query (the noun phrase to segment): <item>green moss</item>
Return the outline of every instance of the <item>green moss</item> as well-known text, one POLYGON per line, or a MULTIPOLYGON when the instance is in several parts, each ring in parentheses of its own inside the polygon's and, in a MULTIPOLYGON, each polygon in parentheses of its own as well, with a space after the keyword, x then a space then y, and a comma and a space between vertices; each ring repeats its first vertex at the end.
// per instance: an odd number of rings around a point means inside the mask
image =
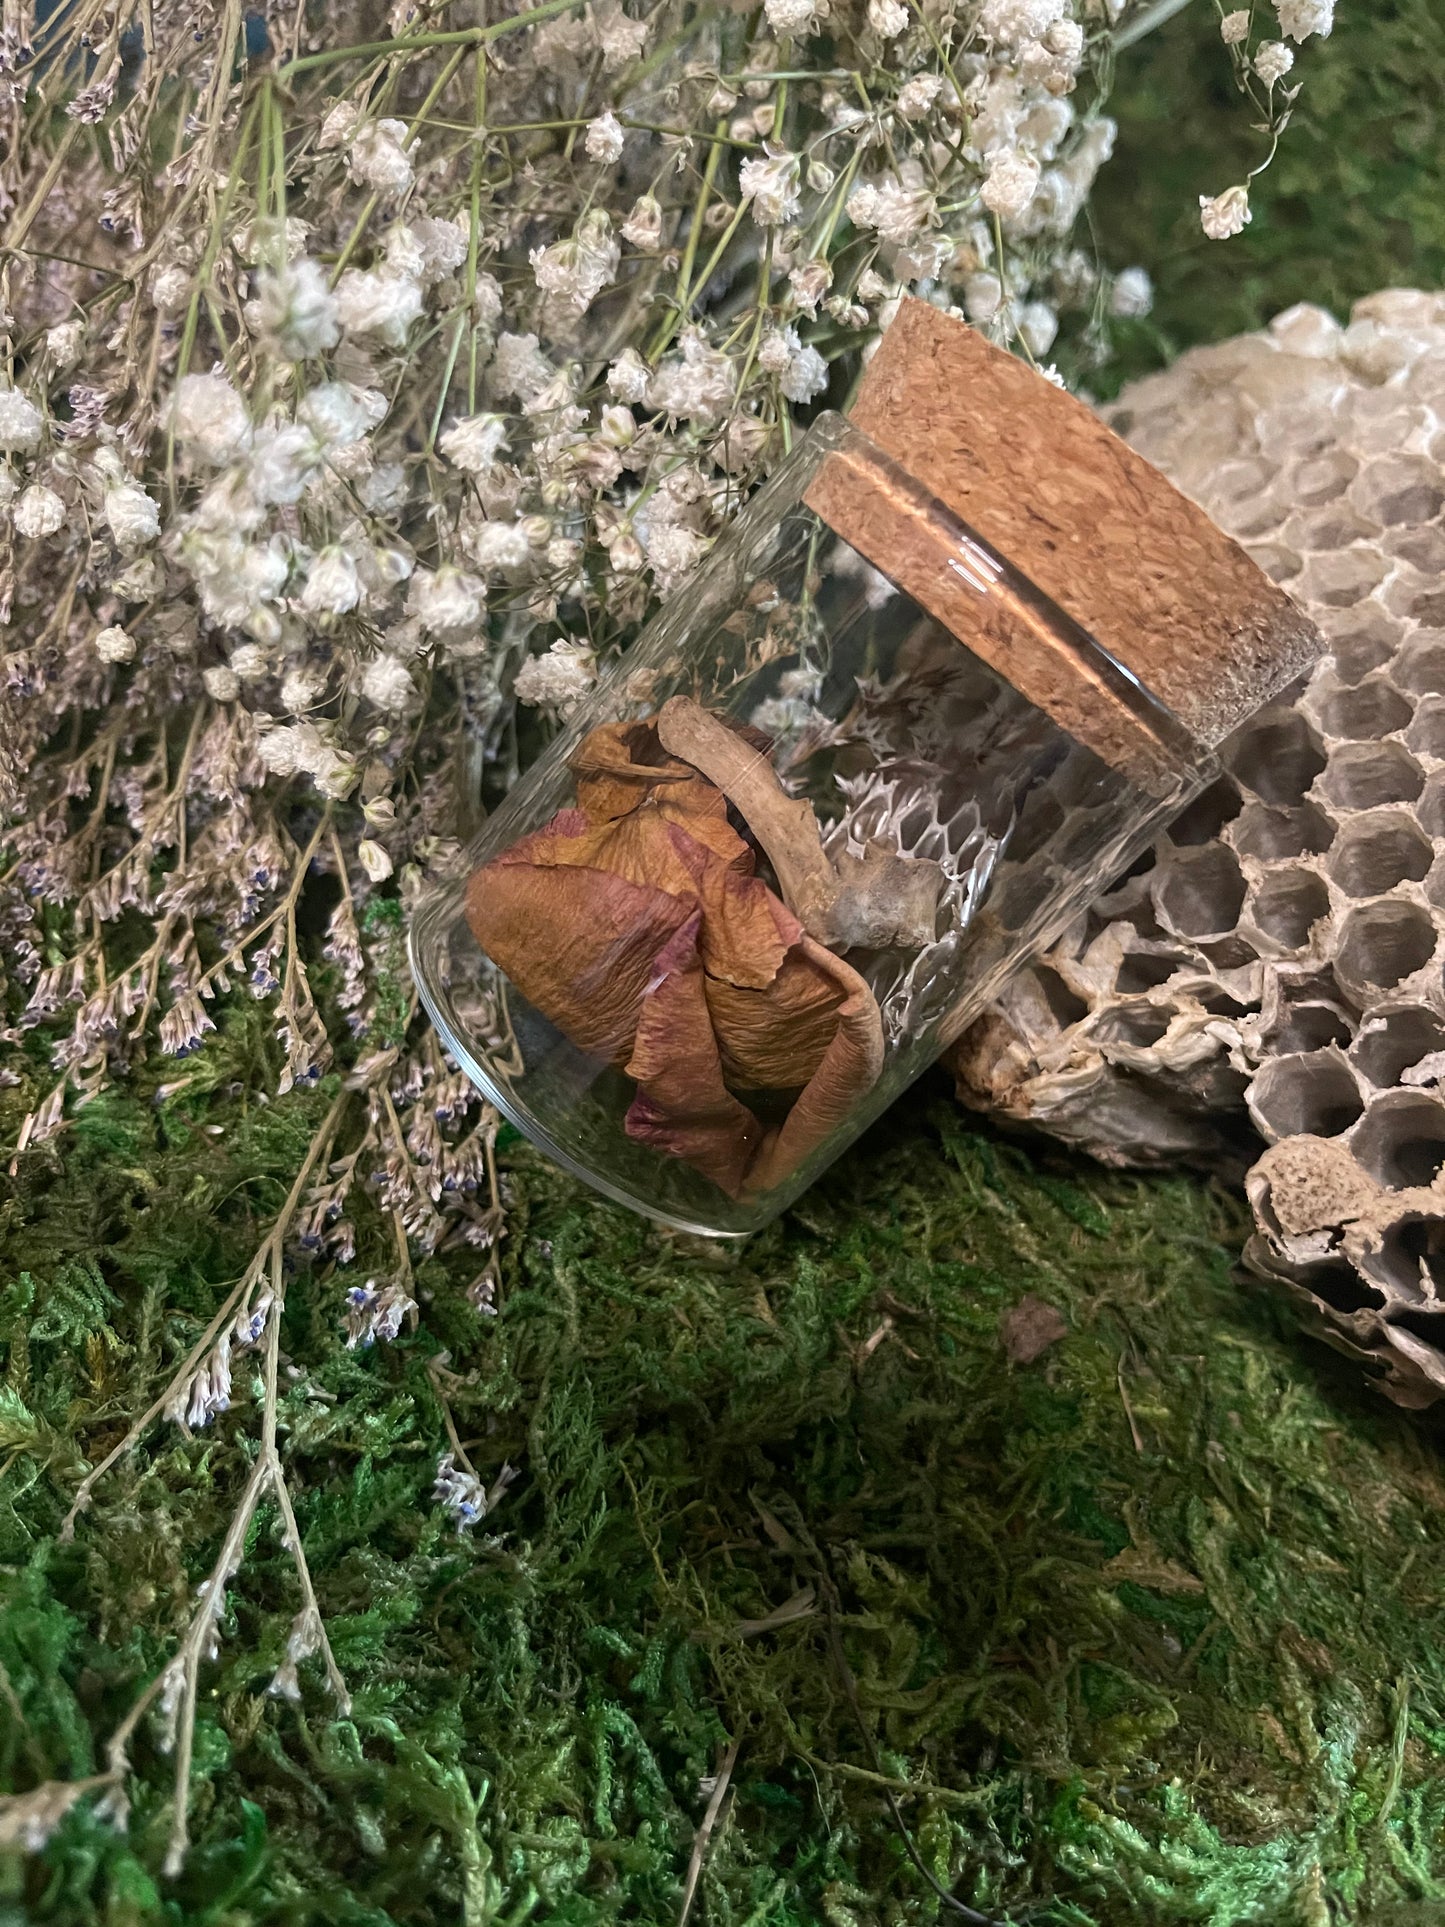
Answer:
MULTIPOLYGON (((1444 1486, 1427 1436, 1300 1342, 1234 1267, 1241 1207, 1188 1179, 1137 1181, 1001 1146, 939 1099, 895 1115, 783 1224, 736 1252, 670 1239, 561 1179, 519 1141, 503 1155, 513 1202, 501 1316, 484 1323, 464 1303, 465 1257, 425 1262, 423 1324, 384 1350, 348 1353, 340 1336, 341 1276, 299 1271, 289 1290, 281 1435, 324 1611, 356 1704, 336 1721, 309 1666, 303 1709, 264 1697, 296 1604, 291 1566, 266 1513, 248 1545, 197 1733, 196 1848, 179 1882, 161 1879, 171 1769, 145 1731, 128 1838, 80 1810, 35 1861, 7 1863, 0 1918, 10 1924, 566 1922, 675 1921, 706 1775, 730 1738, 741 1750, 702 1886, 707 1919, 735 1924, 927 1921, 939 1915, 880 1798, 882 1772, 934 1877, 976 1905, 1052 1923, 1320 1921, 1331 1904, 1399 1921, 1441 1894, 1445 1688, 1435 1616, 1445 1565, 1444 1486), (445 1348, 454 1420, 485 1476, 510 1460, 523 1476, 477 1535, 459 1539, 429 1497, 445 1431, 426 1362, 445 1348), (1027 1289, 1062 1310, 1070 1333, 1028 1369, 1006 1365, 997 1324, 1027 1289), (830 1653, 830 1596, 858 1707, 830 1653)), ((159 1431, 105 1482, 70 1546, 54 1537, 78 1475, 152 1393, 249 1255, 327 1099, 320 1092, 242 1111, 218 1075, 209 1097, 110 1096, 60 1157, 29 1160, 8 1204, 17 1274, 0 1308, 10 1346, 0 1518, 0 1773, 10 1789, 94 1771, 103 1739, 170 1650, 243 1478, 257 1415, 242 1373, 236 1408, 200 1439, 159 1431)), ((362 1265, 386 1228, 360 1224, 362 1265)))

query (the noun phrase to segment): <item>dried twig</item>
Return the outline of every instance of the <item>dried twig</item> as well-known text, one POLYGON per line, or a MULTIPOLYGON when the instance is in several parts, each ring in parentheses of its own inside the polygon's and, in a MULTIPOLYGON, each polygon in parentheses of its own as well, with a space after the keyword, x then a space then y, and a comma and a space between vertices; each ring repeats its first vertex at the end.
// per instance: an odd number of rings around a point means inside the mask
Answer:
POLYGON ((838 949, 921 948, 934 941, 943 872, 932 860, 898 856, 881 845, 870 845, 863 857, 842 854, 836 868, 823 849, 817 816, 810 802, 787 797, 767 757, 690 698, 675 697, 664 704, 657 718, 658 737, 666 751, 696 768, 722 791, 747 823, 771 863, 782 898, 813 938, 838 949))
POLYGON ((276 1265, 295 1212, 311 1174, 328 1150, 350 1093, 342 1092, 333 1102, 313 1138, 283 1207, 240 1279, 162 1391, 119 1442, 83 1480, 59 1531, 62 1543, 72 1538, 76 1519, 89 1503, 95 1486, 108 1470, 137 1443, 152 1423, 172 1404, 229 1320, 233 1318, 257 1283, 276 1265))
POLYGON ((0 1802, 0 1839, 42 1840, 79 1798, 102 1791, 118 1819, 124 1815, 130 1743, 142 1717, 159 1700, 165 1727, 164 1745, 175 1753, 174 1807, 164 1869, 172 1876, 181 1869, 189 1842, 188 1809, 201 1665, 216 1654, 228 1585, 241 1566, 246 1536, 259 1505, 269 1494, 281 1513, 285 1546, 296 1569, 303 1602, 288 1639, 287 1658, 271 1683, 273 1693, 299 1698, 298 1663, 319 1654, 328 1686, 341 1714, 350 1708, 350 1696, 326 1633, 278 1449, 280 1334, 285 1295, 284 1243, 311 1174, 328 1153, 350 1093, 343 1092, 333 1101, 314 1136, 280 1213, 242 1276, 164 1390, 112 1451, 84 1478, 61 1532, 68 1539, 98 1480, 139 1440, 154 1419, 183 1397, 197 1367, 237 1313, 253 1302, 266 1334, 261 1444, 210 1573, 198 1589, 198 1602, 174 1655, 143 1691, 108 1741, 106 1772, 75 1782, 49 1782, 28 1794, 0 1802))
POLYGON ((696 1832, 684 1886, 677 1927, 686 1927, 700 1884, 710 1839, 720 1814, 740 1748, 740 1741, 734 1740, 729 1745, 719 1765, 706 1810, 696 1832))

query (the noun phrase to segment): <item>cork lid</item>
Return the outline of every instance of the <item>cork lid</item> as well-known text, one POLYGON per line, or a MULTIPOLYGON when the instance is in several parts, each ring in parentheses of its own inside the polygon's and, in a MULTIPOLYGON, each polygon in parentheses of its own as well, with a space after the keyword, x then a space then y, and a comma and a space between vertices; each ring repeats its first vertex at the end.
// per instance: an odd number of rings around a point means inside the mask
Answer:
POLYGON ((849 419, 889 460, 878 464, 845 449, 829 455, 807 493, 808 501, 836 530, 1034 701, 1117 766, 1158 760, 1158 734, 1135 685, 1140 684, 1201 746, 1212 747, 1314 660, 1324 645, 1312 623, 1234 541, 1082 403, 963 323, 911 297, 902 303, 867 369, 849 419), (1005 583, 980 598, 977 564, 941 556, 960 532, 940 527, 937 505, 990 548, 1043 595, 1009 594, 1005 583))

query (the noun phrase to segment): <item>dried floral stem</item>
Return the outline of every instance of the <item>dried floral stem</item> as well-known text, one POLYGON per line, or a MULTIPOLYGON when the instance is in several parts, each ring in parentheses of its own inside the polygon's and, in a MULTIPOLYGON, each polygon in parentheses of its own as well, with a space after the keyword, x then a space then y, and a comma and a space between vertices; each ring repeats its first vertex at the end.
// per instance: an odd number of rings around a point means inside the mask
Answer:
POLYGON ((350 1711, 350 1696, 326 1635, 277 1447, 277 1425, 280 1335, 285 1285, 281 1248, 275 1243, 269 1261, 271 1295, 265 1356, 262 1436, 258 1453, 210 1575, 200 1588, 201 1598, 179 1649, 160 1676, 162 1698, 165 1703, 175 1752, 175 1791, 165 1870, 172 1877, 181 1871, 189 1841, 188 1814, 200 1667, 214 1648, 228 1584, 241 1565, 246 1535, 258 1505, 268 1492, 275 1498, 283 1520, 283 1541, 295 1567, 303 1599, 302 1617, 321 1656, 327 1684, 342 1718, 350 1711))
POLYGON ((137 1442, 174 1399, 227 1323, 233 1318, 257 1283, 279 1264, 280 1255, 294 1215, 313 1171, 328 1153, 350 1094, 344 1091, 336 1096, 312 1139, 284 1205, 246 1269, 162 1392, 134 1423, 123 1438, 83 1480, 61 1526, 59 1536, 63 1543, 72 1537, 76 1519, 89 1503, 95 1485, 137 1442))

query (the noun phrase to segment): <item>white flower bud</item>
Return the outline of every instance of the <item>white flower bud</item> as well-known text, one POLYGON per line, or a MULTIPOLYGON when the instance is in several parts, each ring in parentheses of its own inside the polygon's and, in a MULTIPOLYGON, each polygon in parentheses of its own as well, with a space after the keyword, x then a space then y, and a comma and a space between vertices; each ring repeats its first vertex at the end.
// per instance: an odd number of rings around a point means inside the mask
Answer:
POLYGON ((1231 186, 1216 197, 1199 196, 1201 223, 1205 235, 1214 241, 1231 238, 1239 234, 1252 218, 1246 185, 1231 186))
POLYGON ((314 706, 325 687, 325 675, 313 669, 298 668, 290 671, 282 679, 280 692, 282 705, 290 714, 299 715, 314 706))
POLYGON ((518 671, 514 686, 516 696, 521 702, 555 709, 564 716, 573 710, 596 680, 595 662, 590 648, 582 643, 563 639, 554 642, 546 655, 528 659, 518 671))
POLYGON ((153 304, 160 314, 177 314, 189 304, 193 283, 190 271, 178 264, 169 264, 156 270, 150 282, 150 295, 153 304))
POLYGON ((56 368, 62 370, 70 368, 78 361, 85 345, 85 323, 79 320, 72 320, 57 325, 48 330, 45 339, 46 352, 56 368))
POLYGON ((434 572, 418 569, 411 581, 407 607, 428 633, 435 635, 464 636, 475 631, 482 618, 484 603, 481 583, 449 565, 434 572))
POLYGON ((1256 52, 1253 63, 1256 74, 1268 86, 1273 86, 1285 78, 1294 66, 1295 58, 1293 51, 1282 42, 1265 42, 1256 52))
POLYGON ((121 625, 111 625, 99 631, 94 640, 96 652, 104 662, 118 664, 131 661, 136 653, 136 641, 121 625))
POLYGON ((54 533, 64 524, 66 517, 65 505, 60 496, 47 487, 37 484, 29 487, 21 494, 12 511, 13 526, 18 534, 29 539, 38 539, 54 533))
POLYGON ((361 690, 366 699, 382 710, 393 713, 405 710, 416 695, 415 686, 403 662, 396 655, 383 653, 372 659, 367 665, 362 677, 361 690))
POLYGON ((0 450, 12 452, 28 452, 38 446, 43 426, 43 417, 33 403, 19 391, 8 385, 0 385, 0 450))
POLYGON ((799 191, 800 164, 797 156, 787 151, 749 159, 743 163, 739 173, 739 186, 743 199, 750 203, 754 221, 762 227, 777 226, 793 219, 800 209, 799 191))
POLYGON ((232 702, 240 695, 241 681, 230 666, 214 666, 202 672, 202 682, 208 695, 214 700, 220 702, 232 702))
POLYGON ((375 334, 388 346, 402 348, 410 325, 421 316, 423 305, 420 285, 414 280, 385 269, 375 272, 350 269, 343 274, 335 290, 336 313, 344 330, 353 335, 375 334))
POLYGON ((612 166, 621 158, 625 140, 625 131, 615 115, 609 110, 592 121, 587 128, 584 145, 587 156, 593 161, 612 166))
POLYGON ((230 658, 230 669, 241 682, 259 681, 266 678, 271 672, 271 661, 266 649, 256 643, 240 644, 232 652, 230 658))
POLYGON ((381 883, 393 874, 393 866, 391 858, 381 845, 369 838, 362 838, 357 847, 358 860, 371 883, 381 883))
POLYGON ((935 74, 919 74, 908 80, 899 91, 896 100, 896 109, 901 118, 910 122, 924 118, 932 109, 942 88, 942 78, 935 74))
POLYGON ((175 433, 187 453, 212 466, 223 466, 236 458, 251 445, 252 426, 244 404, 225 376, 214 373, 185 375, 177 385, 174 404, 175 433))
POLYGON ((438 446, 442 454, 457 468, 470 473, 486 473, 505 449, 507 428, 504 418, 495 414, 484 413, 457 421, 440 436, 438 446))
POLYGON ((1327 38, 1332 32, 1334 0, 1274 0, 1275 9, 1279 19, 1282 32, 1297 43, 1314 34, 1327 38))
POLYGON ((333 546, 322 551, 312 563, 300 600, 302 608, 313 614, 343 614, 355 608, 361 597, 361 584, 355 562, 343 548, 333 546))
POLYGON ((160 526, 158 506, 142 487, 127 480, 107 488, 104 495, 104 514, 113 538, 121 552, 128 554, 143 547, 157 536, 160 526))
POLYGON ((607 379, 608 391, 620 402, 635 405, 644 403, 653 373, 636 349, 629 346, 610 367, 607 379))
POLYGON ((353 179, 384 194, 398 195, 412 184, 413 170, 406 148, 408 131, 405 122, 389 117, 362 125, 353 136, 348 155, 348 167, 353 179))
POLYGON ((623 239, 640 252, 646 254, 656 253, 661 245, 662 223, 662 209, 656 198, 650 193, 639 197, 620 230, 623 239))
POLYGON ((962 288, 964 309, 969 320, 976 324, 988 322, 997 315, 1003 299, 1003 288, 999 275, 986 271, 977 271, 964 278, 962 288))
POLYGON ((598 438, 605 446, 619 450, 629 447, 636 440, 637 424, 630 408, 619 404, 607 404, 600 411, 598 438))
POLYGON ((1048 354, 1058 333, 1058 316, 1052 307, 1041 301, 1030 301, 1023 308, 1018 319, 1018 333, 1034 356, 1041 359, 1048 354))
POLYGON ((979 194, 984 207, 1004 220, 1018 218, 1033 200, 1040 178, 1040 166, 1033 156, 1019 150, 998 149, 986 161, 986 178, 979 194))
POLYGON ((770 27, 779 38, 801 38, 815 31, 822 10, 817 0, 764 0, 765 11, 770 27))
POLYGON ((335 347, 339 339, 337 304, 324 269, 317 262, 303 258, 260 276, 257 298, 246 307, 247 324, 287 360, 303 361, 335 347))
POLYGON ((1139 267, 1131 267, 1120 272, 1115 279, 1110 298, 1110 313, 1121 318, 1137 318, 1145 316, 1150 312, 1153 302, 1153 285, 1147 271, 1139 267))

